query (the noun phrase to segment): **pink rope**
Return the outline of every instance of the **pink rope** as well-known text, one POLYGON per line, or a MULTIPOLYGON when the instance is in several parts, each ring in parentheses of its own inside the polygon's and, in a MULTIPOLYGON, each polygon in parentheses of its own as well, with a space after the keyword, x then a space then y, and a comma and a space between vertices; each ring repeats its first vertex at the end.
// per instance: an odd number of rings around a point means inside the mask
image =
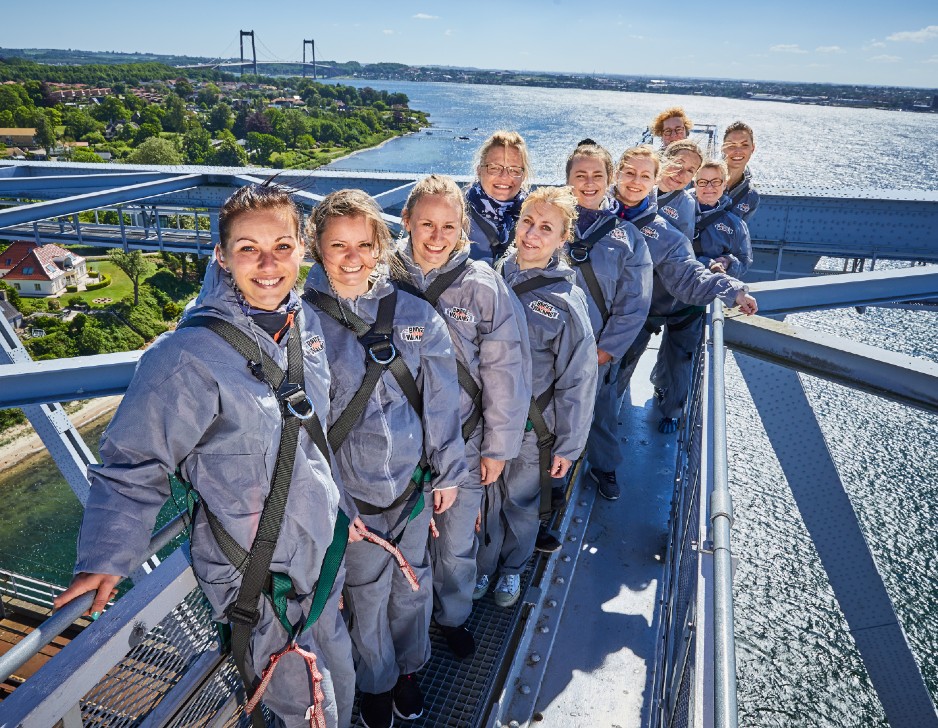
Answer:
POLYGON ((356 529, 363 538, 371 543, 381 547, 393 557, 410 585, 413 591, 419 591, 419 584, 415 573, 410 565, 406 560, 397 546, 375 534, 367 530, 362 530, 356 527, 356 529))
POLYGON ((327 728, 322 706, 324 695, 320 685, 323 677, 316 667, 316 655, 299 647, 295 642, 291 642, 287 647, 271 655, 269 663, 262 675, 261 681, 254 693, 245 706, 245 712, 249 714, 256 709, 273 675, 275 669, 281 658, 289 652, 296 652, 305 660, 313 685, 313 705, 307 710, 306 717, 309 721, 310 728, 327 728))

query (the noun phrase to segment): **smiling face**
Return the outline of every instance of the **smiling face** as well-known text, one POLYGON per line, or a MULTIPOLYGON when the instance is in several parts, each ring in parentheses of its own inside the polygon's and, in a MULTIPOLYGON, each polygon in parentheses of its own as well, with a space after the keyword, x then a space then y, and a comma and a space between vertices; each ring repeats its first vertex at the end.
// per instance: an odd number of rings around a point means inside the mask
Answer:
POLYGON ((521 153, 517 148, 509 146, 494 146, 486 154, 477 171, 482 188, 485 193, 494 199, 504 202, 514 199, 520 191, 526 174, 521 153), (517 174, 518 170, 522 173, 518 176, 513 176, 511 172, 517 174))
POLYGON ((594 157, 580 156, 573 159, 566 183, 572 187, 579 205, 585 208, 594 210, 599 209, 609 183, 605 162, 601 159, 594 157))
POLYGON ((621 166, 616 175, 616 195, 627 207, 632 207, 641 203, 650 193, 655 183, 656 177, 656 164, 650 157, 629 157, 621 166))
POLYGON ((725 181, 722 170, 716 167, 706 167, 699 171, 695 180, 696 194, 697 199, 702 205, 713 206, 717 204, 725 191, 725 181))
POLYGON ((220 264, 231 273, 235 283, 246 301, 254 308, 269 311, 276 310, 288 295, 296 282, 303 256, 303 247, 300 240, 295 217, 286 209, 269 209, 245 212, 235 217, 230 223, 225 244, 216 246, 215 252, 220 264))
POLYGON ((457 201, 442 195, 425 195, 414 204, 411 212, 404 210, 402 220, 412 242, 414 260, 425 274, 445 264, 461 239, 462 231, 462 207, 457 201))
POLYGON ((369 277, 377 263, 376 253, 378 249, 372 224, 363 216, 342 216, 329 219, 317 241, 318 249, 324 268, 337 293, 344 298, 354 298, 368 291, 369 277))
POLYGON ((554 205, 541 202, 527 206, 518 224, 517 243, 517 258, 520 269, 543 268, 548 264, 554 252, 564 244, 567 234, 565 217, 562 211, 554 205))
POLYGON ((662 128, 662 138, 665 146, 675 141, 687 138, 687 129, 683 118, 679 116, 674 116, 663 121, 662 128))
POLYGON ((731 178, 736 179, 741 177, 755 150, 755 146, 749 134, 744 130, 728 132, 722 146, 722 151, 730 172, 731 178))
POLYGON ((658 182, 659 192, 666 193, 686 187, 691 181, 702 163, 702 159, 691 150, 683 150, 678 152, 672 157, 664 162, 660 172, 658 182))

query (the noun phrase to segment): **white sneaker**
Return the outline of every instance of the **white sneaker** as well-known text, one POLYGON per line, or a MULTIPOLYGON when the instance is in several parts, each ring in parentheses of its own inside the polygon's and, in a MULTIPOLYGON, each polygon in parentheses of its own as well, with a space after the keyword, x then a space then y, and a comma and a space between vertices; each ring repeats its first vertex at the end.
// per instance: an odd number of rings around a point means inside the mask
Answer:
POLYGON ((520 596, 520 576, 517 574, 507 574, 500 577, 496 585, 494 599, 497 606, 504 607, 510 607, 514 605, 520 596))
POLYGON ((485 574, 481 574, 478 579, 472 597, 473 601, 480 600, 487 593, 490 583, 490 577, 485 574))

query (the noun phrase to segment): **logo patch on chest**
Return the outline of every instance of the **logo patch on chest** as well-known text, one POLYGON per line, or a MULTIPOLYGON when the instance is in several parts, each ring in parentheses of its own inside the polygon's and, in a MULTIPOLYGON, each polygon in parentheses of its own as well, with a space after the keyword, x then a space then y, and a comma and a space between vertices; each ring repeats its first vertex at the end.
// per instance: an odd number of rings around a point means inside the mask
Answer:
POLYGON ((670 206, 665 206, 658 211, 667 215, 674 220, 678 220, 678 214, 677 210, 670 206))
POLYGON ((471 323, 476 323, 476 318, 472 312, 465 308, 459 307, 452 307, 444 310, 446 315, 456 321, 471 323))
POLYGON ((324 341, 322 337, 318 335, 315 335, 304 342, 304 346, 307 351, 312 354, 316 354, 322 352, 324 349, 324 341))
POLYGON ((559 316, 559 312, 554 306, 547 302, 539 299, 537 299, 529 303, 529 308, 536 313, 551 319, 557 319, 559 316))
POLYGON ((400 329, 400 336, 403 341, 412 342, 421 342, 425 328, 424 326, 407 326, 400 329))
POLYGON ((718 230, 731 235, 734 233, 734 229, 722 222, 718 222, 713 226, 718 230))
POLYGON ((645 225, 641 230, 642 234, 648 237, 655 239, 659 237, 657 230, 650 226, 645 225))
POLYGON ((745 213, 749 211, 751 206, 747 203, 743 202, 738 204, 737 204, 736 208, 742 212, 745 213))
POLYGON ((615 227, 609 234, 610 237, 616 240, 623 241, 628 241, 628 235, 625 229, 620 227, 615 227))

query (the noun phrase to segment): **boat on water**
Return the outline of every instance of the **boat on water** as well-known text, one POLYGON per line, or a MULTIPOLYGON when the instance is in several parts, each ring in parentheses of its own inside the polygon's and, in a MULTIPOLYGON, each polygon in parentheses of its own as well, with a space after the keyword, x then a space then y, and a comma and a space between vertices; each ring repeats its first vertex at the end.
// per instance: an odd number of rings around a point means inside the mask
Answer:
MULTIPOLYGON (((724 344, 733 350, 891 726, 938 726, 938 715, 853 512, 796 372, 809 373, 927 411, 938 411, 938 366, 803 330, 768 317, 804 310, 871 305, 928 306, 938 301, 938 273, 934 267, 882 267, 882 261, 938 262, 938 193, 767 190, 751 229, 756 257, 750 276, 763 316, 744 321, 712 306, 695 366, 695 384, 677 434, 661 435, 650 426, 652 393, 641 368, 620 411, 622 444, 630 456, 627 495, 616 504, 597 503, 595 486, 580 467, 571 479, 569 505, 553 524, 565 545, 558 553, 533 557, 523 581, 523 597, 513 610, 500 609, 488 595, 475 609, 470 624, 481 647, 470 662, 454 660, 434 632, 434 658, 422 675, 428 714, 413 725, 499 726, 550 725, 737 726, 732 597, 732 502, 727 487, 724 344), (834 276, 814 276, 821 257, 868 262, 870 270, 834 276)), ((0 656, 0 669, 9 692, 0 703, 0 726, 228 725, 241 721, 238 674, 218 641, 186 558, 180 517, 158 531, 151 541, 152 558, 130 578, 134 585, 94 625, 78 618, 91 599, 78 600, 50 618, 42 619, 58 588, 20 574, 0 572, 7 633, 19 629, 24 639, 0 656)), ((268 176, 268 170, 117 165, 15 164, 0 165, 0 238, 210 255, 217 232, 217 209, 234 187, 268 176), (140 225, 81 224, 77 212, 114 209, 139 214, 140 225), (173 215, 209 216, 210 232, 167 227, 173 215)), ((2 323, 3 360, 0 366, 0 407, 22 407, 80 501, 87 496, 86 466, 92 455, 63 412, 61 402, 118 393, 126 387, 140 352, 32 363, 12 328, 2 323)), ((379 202, 393 228, 414 179, 411 174, 304 172, 297 198, 308 210, 332 189, 361 187, 379 202)), ((643 363, 646 376, 655 354, 653 347, 643 363)))

